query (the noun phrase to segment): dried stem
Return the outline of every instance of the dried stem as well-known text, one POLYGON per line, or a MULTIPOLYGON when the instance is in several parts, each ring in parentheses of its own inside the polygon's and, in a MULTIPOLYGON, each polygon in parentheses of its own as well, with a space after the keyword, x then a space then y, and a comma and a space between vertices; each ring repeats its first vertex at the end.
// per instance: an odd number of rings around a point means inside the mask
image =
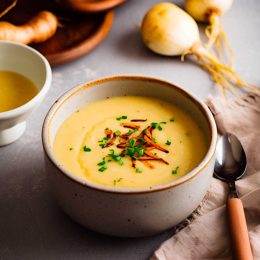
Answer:
MULTIPOLYGON (((215 82, 222 87, 233 92, 235 86, 236 87, 243 87, 248 89, 254 92, 258 92, 259 94, 259 89, 256 87, 245 82, 239 78, 239 77, 231 68, 220 63, 217 57, 216 57, 209 51, 204 48, 200 43, 196 43, 191 49, 192 53, 199 59, 201 64, 212 76, 215 82)), ((224 89, 223 90, 225 93, 224 89)))
POLYGON ((0 18, 4 16, 6 14, 12 9, 16 6, 17 2, 17 0, 14 0, 4 11, 0 13, 0 18))

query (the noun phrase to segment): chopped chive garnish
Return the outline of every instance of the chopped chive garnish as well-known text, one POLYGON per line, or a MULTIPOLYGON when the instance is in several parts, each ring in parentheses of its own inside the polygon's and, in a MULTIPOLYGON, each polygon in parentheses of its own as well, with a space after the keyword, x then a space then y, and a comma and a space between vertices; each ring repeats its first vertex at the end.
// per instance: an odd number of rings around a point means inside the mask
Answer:
POLYGON ((104 137, 103 139, 98 141, 99 142, 99 146, 103 148, 106 144, 109 139, 108 137, 104 137))
POLYGON ((106 162, 104 161, 102 161, 97 164, 98 165, 100 166, 105 165, 106 162))
POLYGON ((167 140, 165 144, 167 145, 171 145, 171 141, 167 140))
POLYGON ((144 144, 146 143, 145 139, 143 138, 139 138, 141 139, 137 139, 140 141, 144 144))
POLYGON ((140 168, 136 168, 136 172, 138 173, 142 173, 142 169, 140 168))
POLYGON ((117 162, 122 166, 124 164, 121 156, 120 155, 116 155, 113 149, 110 149, 111 153, 107 155, 110 157, 115 161, 117 162))
POLYGON ((91 149, 85 146, 83 148, 84 153, 85 152, 91 152, 91 149))
POLYGON ((103 172, 106 170, 107 170, 108 167, 106 165, 102 166, 102 167, 98 169, 98 171, 103 172))
POLYGON ((153 141, 151 142, 157 143, 156 139, 154 138, 150 139, 153 141))
POLYGON ((121 133, 118 129, 115 133, 116 136, 119 136, 121 133))
POLYGON ((179 166, 177 166, 173 171, 172 169, 172 174, 177 174, 178 170, 179 170, 179 166))
POLYGON ((175 120, 176 119, 172 118, 171 117, 170 122, 174 122, 175 120))
POLYGON ((116 120, 120 121, 122 119, 127 119, 127 116, 120 116, 122 117, 117 117, 116 120))
POLYGON ((151 123, 151 126, 154 127, 154 128, 159 130, 160 131, 164 130, 163 129, 161 126, 161 124, 165 124, 167 123, 163 121, 163 122, 158 123, 154 122, 151 123))

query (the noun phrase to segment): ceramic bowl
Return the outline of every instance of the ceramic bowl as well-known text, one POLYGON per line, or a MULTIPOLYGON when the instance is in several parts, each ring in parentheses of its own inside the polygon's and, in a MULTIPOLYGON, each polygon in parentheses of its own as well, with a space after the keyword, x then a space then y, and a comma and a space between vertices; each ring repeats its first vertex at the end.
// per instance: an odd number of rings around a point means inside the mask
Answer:
POLYGON ((88 83, 72 89, 66 93, 52 106, 45 119, 42 134, 45 157, 46 170, 53 195, 60 206, 69 216, 87 228, 106 234, 125 237, 135 237, 153 235, 168 229, 179 223, 192 213, 202 200, 208 188, 213 172, 217 133, 215 122, 211 113, 205 104, 184 90, 170 83, 158 79, 135 76, 118 76, 103 79, 88 83), (90 103, 109 97, 132 95, 155 97, 178 105, 188 112, 200 125, 205 133, 205 137, 208 141, 208 150, 206 155, 196 168, 181 178, 163 185, 146 188, 127 188, 105 187, 101 185, 92 183, 77 176, 63 167, 55 157, 52 151, 52 147, 57 131, 65 119, 78 109, 90 103))
POLYGON ((0 112, 0 146, 6 145, 12 143, 22 136, 26 128, 26 119, 30 114, 41 102, 45 96, 51 84, 51 69, 48 62, 39 52, 28 46, 6 41, 0 41, 0 70, 14 71, 23 75, 30 79, 36 86, 39 90, 38 94, 32 99, 23 105, 11 110, 4 112, 0 112))

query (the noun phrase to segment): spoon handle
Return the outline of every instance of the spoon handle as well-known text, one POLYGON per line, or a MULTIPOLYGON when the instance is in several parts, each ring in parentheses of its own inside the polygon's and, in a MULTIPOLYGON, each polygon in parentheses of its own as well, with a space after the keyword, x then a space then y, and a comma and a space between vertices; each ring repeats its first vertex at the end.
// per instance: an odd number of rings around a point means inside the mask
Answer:
POLYGON ((237 259, 240 260, 253 260, 252 252, 251 249, 250 244, 247 227, 242 201, 240 199, 236 198, 229 198, 227 201, 227 208, 229 221, 229 225, 234 248, 236 255, 237 259))

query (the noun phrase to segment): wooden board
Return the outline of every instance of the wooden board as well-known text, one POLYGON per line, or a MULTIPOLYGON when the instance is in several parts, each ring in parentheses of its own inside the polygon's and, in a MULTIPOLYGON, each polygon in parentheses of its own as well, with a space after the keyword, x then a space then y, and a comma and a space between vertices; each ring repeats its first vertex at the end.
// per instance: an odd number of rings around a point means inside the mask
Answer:
POLYGON ((113 12, 111 11, 105 13, 92 15, 82 15, 69 12, 62 9, 53 0, 18 0, 17 5, 10 11, 0 19, 2 21, 7 21, 19 25, 24 23, 27 21, 39 11, 46 10, 53 12, 58 17, 60 25, 54 36, 42 43, 32 45, 32 47, 41 52, 49 61, 51 65, 57 65, 71 61, 88 53, 96 47, 105 39, 109 32, 113 22, 113 12))
POLYGON ((56 2, 60 4, 62 6, 71 10, 84 13, 95 13, 102 12, 110 10, 115 7, 120 5, 127 1, 128 0, 56 0, 56 2))

